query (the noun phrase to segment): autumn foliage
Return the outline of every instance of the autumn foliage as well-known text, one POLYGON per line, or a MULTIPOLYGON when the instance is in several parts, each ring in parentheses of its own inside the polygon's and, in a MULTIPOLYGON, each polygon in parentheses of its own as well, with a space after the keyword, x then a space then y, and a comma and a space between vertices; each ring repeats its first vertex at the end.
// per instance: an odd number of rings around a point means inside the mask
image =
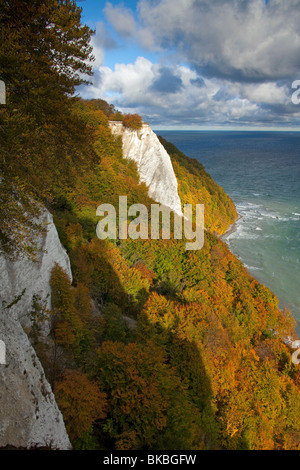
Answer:
MULTIPOLYGON (((106 395, 108 413, 102 422, 102 433, 119 450, 150 448, 171 449, 269 449, 298 448, 299 425, 296 417, 299 413, 300 394, 297 366, 291 363, 291 352, 284 339, 293 335, 294 322, 289 312, 280 310, 277 299, 268 289, 253 278, 215 233, 223 233, 237 214, 230 200, 205 172, 203 168, 171 146, 173 163, 177 174, 182 202, 194 202, 203 196, 207 207, 205 243, 200 251, 186 251, 184 240, 137 240, 99 241, 93 233, 97 222, 93 214, 96 203, 104 201, 117 204, 119 194, 127 194, 130 204, 138 201, 150 206, 151 201, 144 186, 140 184, 133 162, 123 160, 119 141, 112 136, 106 126, 93 124, 97 130, 95 148, 101 160, 93 172, 84 174, 76 183, 81 196, 69 192, 69 201, 54 210, 61 237, 68 248, 72 265, 73 283, 66 279, 57 267, 53 273, 53 307, 58 316, 55 340, 64 347, 106 395), (96 308, 96 316, 91 315, 91 301, 96 308), (54 293, 59 292, 60 301, 54 293)), ((88 114, 94 113, 89 105, 88 114)))
POLYGON ((52 207, 59 234, 70 255, 73 277, 72 282, 58 265, 52 270, 52 339, 55 345, 54 389, 74 445, 82 448, 107 447, 122 450, 150 448, 159 449, 299 449, 299 412, 300 394, 298 366, 291 363, 291 350, 283 339, 293 335, 294 324, 290 312, 279 309, 277 297, 252 277, 215 233, 223 233, 237 215, 230 200, 197 163, 187 158, 171 145, 163 143, 172 154, 173 164, 177 174, 182 202, 197 202, 202 198, 207 206, 205 242, 201 251, 186 251, 184 240, 98 240, 95 234, 97 220, 95 213, 98 204, 105 201, 116 205, 120 194, 127 194, 129 204, 140 202, 149 207, 152 202, 148 195, 146 186, 141 184, 134 163, 123 159, 121 141, 110 133, 104 103, 81 103, 78 110, 94 135, 93 148, 97 156, 92 168, 77 176, 73 187, 56 193, 52 207), (82 394, 91 387, 90 400, 82 394), (98 397, 100 406, 98 410, 94 397, 98 397))
POLYGON ((142 117, 137 114, 125 114, 123 118, 123 124, 124 126, 133 130, 137 130, 141 128, 142 126, 142 117))

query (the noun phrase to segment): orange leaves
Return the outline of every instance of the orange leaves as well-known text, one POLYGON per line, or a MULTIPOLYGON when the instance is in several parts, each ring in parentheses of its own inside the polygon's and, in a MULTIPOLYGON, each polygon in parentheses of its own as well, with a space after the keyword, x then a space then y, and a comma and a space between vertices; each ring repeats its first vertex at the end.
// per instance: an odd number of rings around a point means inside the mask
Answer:
POLYGON ((229 225, 233 223, 237 216, 236 210, 234 204, 221 187, 216 184, 206 172, 202 165, 196 160, 187 157, 172 144, 160 137, 161 142, 171 156, 174 170, 179 182, 178 189, 182 204, 188 203, 193 204, 197 204, 201 203, 205 205, 205 227, 213 233, 222 234, 228 229, 229 225))
POLYGON ((88 287, 80 283, 79 283, 74 290, 75 299, 75 303, 74 304, 77 311, 78 312, 80 312, 81 319, 84 321, 89 321, 92 311, 92 305, 90 293, 88 287))
MULTIPOLYGON (((122 256, 119 249, 111 242, 94 239, 89 243, 84 244, 72 254, 73 264, 73 271, 76 281, 90 287, 93 295, 104 298, 115 303, 123 308, 128 308, 129 303, 134 310, 136 305, 143 301, 150 287, 150 283, 148 279, 142 276, 140 271, 134 267, 130 267, 128 263, 122 256)), ((148 276, 151 274, 149 270, 148 276)))
POLYGON ((55 339, 56 343, 62 345, 67 349, 71 349, 74 345, 76 341, 76 339, 75 334, 71 331, 70 327, 69 322, 62 320, 56 320, 55 323, 55 339))
POLYGON ((150 321, 152 319, 153 322, 162 320, 165 316, 169 314, 174 313, 173 303, 165 298, 165 297, 154 292, 153 292, 147 301, 144 307, 144 311, 147 315, 150 321))
MULTIPOLYGON (((187 448, 191 445, 201 446, 203 442, 202 425, 210 446, 212 430, 218 428, 218 444, 228 449, 247 448, 299 447, 300 380, 297 368, 290 364, 289 349, 279 338, 291 335, 292 323, 289 314, 279 310, 277 300, 268 289, 249 276, 246 270, 222 242, 206 231, 203 250, 187 253, 182 240, 159 240, 102 242, 96 238, 96 206, 102 202, 118 205, 120 195, 128 195, 128 204, 142 203, 149 207, 151 203, 146 185, 140 184, 136 164, 122 158, 122 141, 111 134, 107 119, 119 119, 130 128, 139 129, 143 122, 138 115, 122 116, 103 100, 73 101, 64 96, 64 86, 57 95, 55 75, 50 74, 51 94, 38 103, 39 87, 35 87, 34 98, 28 101, 27 94, 12 91, 11 100, 19 108, 12 118, 5 114, 3 148, 8 157, 4 160, 0 209, 2 228, 2 249, 11 254, 31 250, 37 210, 31 203, 31 197, 38 194, 51 201, 56 221, 70 254, 75 288, 60 266, 53 267, 51 282, 54 323, 54 341, 64 353, 60 375, 68 359, 74 367, 84 366, 99 382, 92 381, 81 370, 65 371, 61 381, 55 383, 55 394, 72 440, 83 439, 91 430, 95 420, 107 418, 103 429, 113 441, 115 448, 122 450, 141 448, 187 448), (124 316, 130 314, 138 314, 138 329, 126 333, 124 316), (103 329, 99 327, 99 317, 91 319, 92 310, 91 295, 95 304, 101 306, 103 329)), ((205 203, 205 223, 208 231, 222 234, 237 216, 233 203, 198 162, 187 157, 162 139, 173 163, 182 203, 205 203)), ((83 39, 76 35, 83 32, 84 56, 89 55, 88 44, 89 31, 76 28, 76 7, 70 3, 71 18, 66 8, 61 14, 64 20, 73 22, 69 32, 78 38, 75 53, 83 39)), ((22 53, 22 31, 7 44, 16 43, 22 53)), ((71 74, 65 86, 71 88, 75 77, 71 74)), ((23 55, 18 55, 23 74, 29 63, 21 65, 23 55)), ((48 84, 46 69, 42 76, 35 74, 48 84)))
MULTIPOLYGON (((108 250, 108 254, 111 264, 115 271, 123 287, 125 292, 131 295, 136 296, 139 290, 143 289, 148 290, 149 288, 149 282, 147 278, 142 276, 141 271, 134 266, 129 268, 127 261, 121 256, 120 250, 112 246, 108 250)), ((147 275, 150 276, 150 270, 147 275)))
POLYGON ((82 226, 78 223, 70 223, 66 228, 65 233, 66 231, 66 236, 68 240, 70 248, 72 249, 77 246, 81 244, 83 240, 82 226))

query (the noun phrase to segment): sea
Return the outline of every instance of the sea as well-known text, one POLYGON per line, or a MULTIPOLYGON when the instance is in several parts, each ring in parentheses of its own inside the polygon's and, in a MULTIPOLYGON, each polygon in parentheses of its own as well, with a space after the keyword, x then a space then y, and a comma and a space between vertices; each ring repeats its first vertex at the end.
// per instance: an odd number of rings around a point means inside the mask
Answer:
POLYGON ((235 204, 240 218, 223 238, 231 250, 243 263, 251 275, 270 289, 278 297, 280 308, 288 308, 292 313, 297 323, 296 330, 297 335, 300 339, 300 132, 250 131, 161 131, 154 131, 173 144, 186 155, 199 161, 218 184, 223 187, 235 204))

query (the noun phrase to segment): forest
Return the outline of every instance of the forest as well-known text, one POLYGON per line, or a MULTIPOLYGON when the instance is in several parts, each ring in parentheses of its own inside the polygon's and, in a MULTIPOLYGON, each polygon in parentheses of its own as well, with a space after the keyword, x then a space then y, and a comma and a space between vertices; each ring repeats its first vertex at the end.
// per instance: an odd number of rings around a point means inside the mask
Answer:
POLYGON ((253 278, 220 237, 237 218, 233 202, 197 161, 187 157, 172 144, 160 138, 171 158, 178 183, 182 203, 205 204, 205 244, 200 251, 187 251, 183 240, 99 240, 96 235, 96 208, 103 203, 118 205, 119 195, 127 195, 129 206, 138 202, 149 208, 152 202, 145 184, 141 184, 135 163, 122 158, 122 139, 111 134, 109 120, 123 121, 124 126, 139 130, 142 120, 138 115, 124 115, 104 100, 83 100, 75 94, 77 86, 88 81, 92 73, 91 29, 81 23, 81 10, 72 0, 48 1, 0 0, 1 11, 0 79, 6 83, 8 103, 0 106, 0 219, 0 253, 13 260, 25 255, 34 261, 36 253, 35 237, 47 229, 37 221, 42 207, 46 207, 53 215, 60 239, 70 258, 73 277, 72 281, 59 265, 54 266, 51 278, 52 310, 45 309, 45 299, 33 297, 31 313, 32 325, 27 334, 38 355, 54 393, 74 449, 123 450, 142 449, 173 450, 300 450, 300 368, 291 361, 291 350, 286 340, 294 335, 294 321, 290 311, 279 309, 279 301, 271 291, 253 278), (42 324, 51 321, 51 334, 46 339, 42 333, 42 324))

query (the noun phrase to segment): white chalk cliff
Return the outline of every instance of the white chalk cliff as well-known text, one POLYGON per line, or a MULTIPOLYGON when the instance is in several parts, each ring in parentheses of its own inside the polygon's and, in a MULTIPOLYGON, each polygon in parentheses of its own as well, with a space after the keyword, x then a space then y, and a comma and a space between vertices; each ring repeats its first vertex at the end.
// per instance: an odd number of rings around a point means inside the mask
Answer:
POLYGON ((123 126, 123 122, 110 121, 110 127, 113 134, 122 136, 123 152, 124 158, 135 161, 137 165, 140 181, 145 183, 149 189, 149 196, 157 202, 169 208, 179 215, 182 215, 181 202, 178 193, 178 185, 171 161, 170 157, 160 142, 157 136, 152 130, 148 124, 144 123, 140 130, 132 130, 123 126))
POLYGON ((66 252, 60 242, 55 225, 49 212, 45 210, 44 217, 48 224, 47 233, 39 238, 39 243, 43 251, 39 256, 37 262, 33 262, 26 258, 22 258, 14 262, 7 260, 4 256, 0 256, 0 339, 5 345, 5 363, 0 363, 0 447, 11 446, 26 448, 45 446, 60 449, 67 449, 71 448, 61 413, 58 408, 52 391, 39 360, 27 336, 25 330, 30 324, 29 312, 31 311, 33 296, 38 295, 47 301, 47 305, 50 309, 50 277, 54 263, 58 263, 71 277, 70 263, 66 252), (25 292, 18 302, 10 308, 6 309, 21 292, 25 292))

